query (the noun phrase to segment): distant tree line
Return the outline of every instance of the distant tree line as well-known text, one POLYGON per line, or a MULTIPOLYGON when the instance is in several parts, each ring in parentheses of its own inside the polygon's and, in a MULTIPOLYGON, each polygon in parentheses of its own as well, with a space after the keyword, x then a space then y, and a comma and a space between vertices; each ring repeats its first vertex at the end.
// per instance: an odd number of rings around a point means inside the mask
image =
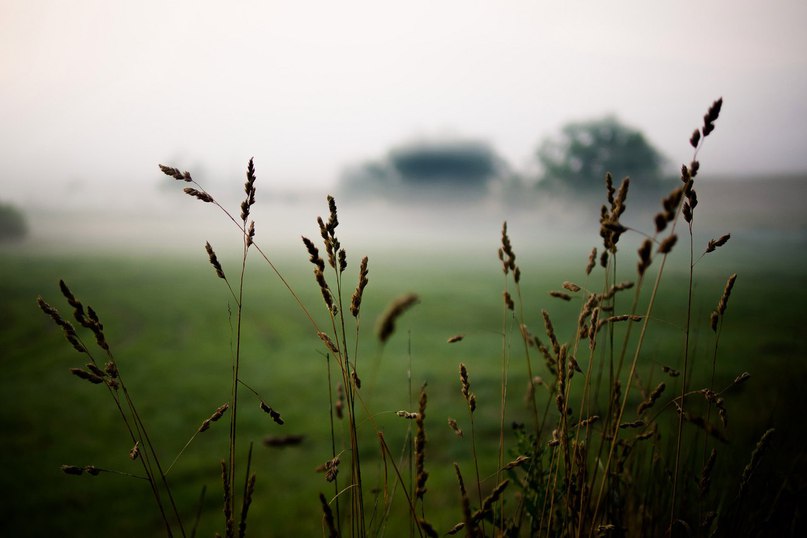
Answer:
POLYGON ((348 169, 343 175, 341 184, 351 197, 384 197, 419 196, 427 198, 447 194, 460 199, 479 198, 496 191, 512 198, 530 194, 550 193, 574 197, 600 193, 606 172, 610 172, 618 178, 630 175, 633 189, 653 193, 659 192, 664 180, 663 169, 666 158, 652 146, 641 132, 621 123, 613 115, 600 119, 568 123, 558 134, 543 141, 536 150, 535 157, 541 171, 537 178, 515 173, 488 143, 476 140, 417 141, 393 148, 381 159, 366 162, 348 169))

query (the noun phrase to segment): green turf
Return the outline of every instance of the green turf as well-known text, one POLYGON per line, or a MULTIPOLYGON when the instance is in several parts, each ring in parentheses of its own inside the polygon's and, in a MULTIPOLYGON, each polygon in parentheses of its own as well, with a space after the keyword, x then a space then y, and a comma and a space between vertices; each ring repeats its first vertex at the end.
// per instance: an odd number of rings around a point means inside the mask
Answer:
MULTIPOLYGON (((87 362, 65 342, 58 328, 35 307, 38 294, 68 317, 70 310, 59 293, 58 280, 63 277, 77 296, 99 313, 117 360, 166 467, 198 427, 229 395, 234 301, 224 283, 216 278, 203 253, 196 257, 31 254, 10 249, 0 252, 0 344, 2 363, 0 419, 3 503, 0 512, 4 536, 159 536, 162 524, 145 482, 116 475, 69 477, 60 471, 61 464, 92 465, 137 474, 140 469, 126 457, 131 446, 106 390, 71 376, 67 370, 87 362)), ((462 517, 451 463, 458 460, 470 477, 470 438, 457 439, 445 423, 451 415, 469 432, 467 411, 459 391, 458 363, 467 363, 480 406, 476 417, 482 479, 492 488, 498 447, 500 372, 504 348, 510 361, 509 421, 527 419, 522 403, 526 381, 524 351, 512 319, 502 310, 503 275, 492 244, 488 256, 448 251, 411 252, 371 249, 370 283, 364 296, 358 366, 372 420, 361 414, 362 456, 366 471, 368 506, 372 506, 372 489, 381 485, 376 426, 383 431, 393 451, 399 454, 410 424, 393 415, 399 409, 415 410, 418 387, 428 381, 428 517, 443 531, 462 517), (374 322, 391 299, 404 292, 418 292, 421 303, 403 317, 392 340, 383 348, 374 340, 374 322), (461 343, 446 344, 448 336, 465 334, 461 343)), ((287 424, 278 427, 258 409, 258 401, 242 388, 239 443, 242 455, 253 440, 258 484, 248 527, 262 536, 319 535, 320 527, 319 491, 332 496, 334 488, 312 470, 330 457, 326 359, 310 321, 265 264, 255 258, 247 269, 241 377, 282 414, 287 424), (304 434, 301 447, 281 449, 262 446, 265 435, 304 434)), ((709 379, 714 341, 707 320, 731 271, 740 274, 720 338, 716 374, 720 386, 744 371, 752 372, 752 383, 726 396, 732 420, 728 434, 739 446, 736 461, 743 461, 761 432, 771 424, 791 433, 781 437, 790 442, 798 438, 793 417, 804 405, 806 341, 803 336, 804 255, 788 263, 773 263, 775 248, 759 244, 757 250, 713 254, 698 265, 692 335, 694 382, 709 379)), ((207 487, 199 536, 222 530, 219 460, 227 455, 227 429, 223 421, 196 438, 169 475, 182 516, 190 523, 202 486, 207 487)), ((566 280, 600 287, 601 277, 584 278, 585 248, 572 257, 530 253, 520 259, 527 322, 535 334, 542 334, 541 308, 549 310, 562 340, 572 338, 580 302, 563 303, 546 295, 566 280)), ((687 265, 680 257, 668 268, 640 363, 643 383, 659 381, 661 365, 681 368, 687 265)), ((325 310, 303 250, 298 255, 282 254, 277 262, 318 324, 327 327, 325 310)), ((342 291, 347 303, 355 285, 355 260, 351 260, 342 291)), ((238 258, 222 257, 225 271, 237 283, 238 258)), ((633 273, 635 249, 624 249, 625 279, 633 273)), ((402 497, 398 490, 392 526, 406 516, 402 497)), ((548 372, 533 351, 536 374, 549 378, 548 372)), ((783 457, 793 448, 782 442, 783 457)))

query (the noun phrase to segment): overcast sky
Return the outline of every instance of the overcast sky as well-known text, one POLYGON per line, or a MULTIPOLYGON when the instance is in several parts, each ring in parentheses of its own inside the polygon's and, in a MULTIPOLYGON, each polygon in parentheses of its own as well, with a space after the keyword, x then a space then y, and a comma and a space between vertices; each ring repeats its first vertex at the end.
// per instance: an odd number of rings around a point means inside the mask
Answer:
POLYGON ((487 140, 516 170, 528 169, 540 140, 557 132, 565 122, 613 114, 646 134, 675 164, 689 160, 688 137, 713 99, 724 96, 723 113, 701 156, 704 174, 807 171, 807 3, 802 0, 620 1, 352 1, 222 1, 0 0, 0 198, 29 204, 45 193, 85 192, 95 184, 117 189, 154 184, 161 180, 156 163, 174 164, 209 182, 225 178, 240 182, 248 159, 254 155, 260 182, 328 188, 346 166, 383 156, 392 146, 415 139, 454 136, 487 140))

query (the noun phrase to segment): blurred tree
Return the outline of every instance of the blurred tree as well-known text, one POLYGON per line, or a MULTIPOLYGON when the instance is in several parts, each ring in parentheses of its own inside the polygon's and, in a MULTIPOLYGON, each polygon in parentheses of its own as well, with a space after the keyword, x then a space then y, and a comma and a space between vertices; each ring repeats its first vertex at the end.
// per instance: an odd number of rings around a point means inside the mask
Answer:
POLYGON ((20 210, 10 204, 0 203, 0 242, 17 241, 22 239, 27 235, 28 227, 24 216, 20 210))
POLYGON ((383 160, 371 161, 349 169, 342 176, 342 186, 353 195, 359 194, 376 196, 421 195, 428 198, 437 194, 448 194, 461 197, 478 197, 487 193, 493 180, 507 176, 507 165, 487 143, 470 140, 446 140, 442 141, 419 141, 393 148, 383 160))
POLYGON ((474 141, 444 141, 446 142, 415 143, 392 150, 388 158, 391 166, 400 176, 403 181, 415 185, 423 186, 441 184, 471 189, 481 189, 499 172, 503 164, 488 144, 474 141))
POLYGON ((665 158, 647 141, 642 133, 621 123, 614 116, 596 120, 570 123, 563 127, 559 137, 545 140, 537 151, 538 159, 543 168, 540 186, 552 189, 568 189, 576 193, 601 189, 606 172, 611 172, 616 180, 630 175, 632 189, 649 190, 657 189, 662 178, 662 168, 665 158))

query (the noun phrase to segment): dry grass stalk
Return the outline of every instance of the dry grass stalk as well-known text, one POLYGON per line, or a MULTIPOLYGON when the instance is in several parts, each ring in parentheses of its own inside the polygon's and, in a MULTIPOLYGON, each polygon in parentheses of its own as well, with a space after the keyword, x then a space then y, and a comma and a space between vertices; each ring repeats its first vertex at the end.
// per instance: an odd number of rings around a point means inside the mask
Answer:
POLYGON ((319 331, 317 334, 322 341, 325 345, 328 350, 335 354, 339 354, 339 349, 336 345, 326 333, 319 331))
POLYGON ((453 336, 452 336, 447 339, 447 343, 456 343, 461 341, 465 338, 463 334, 458 334, 453 336))
POLYGON ((645 411, 653 407, 658 399, 664 391, 666 387, 665 383, 661 382, 657 386, 651 393, 644 401, 640 403, 637 409, 637 414, 640 415, 645 411))
POLYGON ((739 375, 733 380, 732 385, 732 386, 736 386, 746 382, 751 376, 751 374, 747 372, 743 372, 743 373, 739 375))
POLYGON ((509 484, 509 479, 505 479, 504 481, 500 482, 482 502, 481 508, 472 515, 472 520, 476 522, 480 521, 492 513, 492 507, 499 499, 502 494, 509 484))
POLYGON ((239 524, 239 538, 244 538, 246 534, 246 523, 249 509, 251 505, 254 494, 256 479, 256 474, 253 473, 250 477, 246 485, 242 508, 242 511, 239 524))
POLYGON ((58 310, 47 303, 40 297, 37 298, 37 304, 41 310, 53 320, 63 331, 64 335, 67 340, 76 351, 80 353, 86 353, 87 351, 80 340, 73 325, 69 322, 63 319, 58 310))
POLYGON ((410 293, 397 298, 390 304, 385 312, 380 318, 378 325, 377 334, 380 341, 384 343, 391 337, 395 330, 395 325, 397 321, 406 311, 419 302, 419 296, 413 293, 410 293))
POLYGON ((549 292, 549 296, 560 299, 564 301, 571 301, 572 297, 567 293, 555 290, 553 290, 549 292))
POLYGON ((325 478, 327 482, 333 482, 337 478, 339 467, 340 462, 340 458, 338 455, 333 458, 316 467, 314 472, 320 473, 324 473, 325 478))
POLYGON ((698 486, 701 497, 703 497, 707 494, 711 484, 711 480, 715 462, 716 460, 717 452, 716 448, 712 448, 710 455, 707 459, 702 470, 698 483, 698 486))
POLYGON ((659 246, 658 252, 662 254, 668 254, 672 249, 677 241, 677 235, 673 234, 663 240, 659 246))
MULTIPOLYGON (((463 516, 463 525, 458 528, 455 525, 456 533, 464 527, 468 537, 473 537, 475 533, 474 530, 474 526, 470 506, 470 502, 460 470, 459 466, 455 461, 454 466, 460 489, 462 510, 463 516)), ((448 534, 453 534, 450 530, 448 534)))
POLYGON ((218 277, 226 281, 226 278, 221 265, 212 247, 209 242, 206 242, 205 245, 206 252, 208 253, 210 263, 214 269, 218 277))
POLYGON ((569 281, 565 281, 562 283, 562 287, 567 290, 573 293, 577 293, 578 292, 582 289, 581 286, 569 281))
POLYGON ((351 299, 350 311, 354 318, 358 317, 360 311, 360 307, 364 290, 368 283, 367 274, 368 276, 368 259, 366 256, 361 259, 359 274, 359 281, 351 299))
POLYGON ((731 234, 726 234, 717 239, 718 240, 713 239, 709 240, 704 254, 713 252, 718 248, 726 244, 731 237, 731 234))
POLYGON ((723 432, 716 427, 701 416, 695 415, 681 409, 680 405, 676 402, 676 407, 679 414, 683 419, 685 421, 690 423, 699 428, 709 435, 724 443, 728 443, 728 440, 723 432))
POLYGON ((211 424, 219 420, 229 408, 229 403, 224 403, 216 409, 216 410, 209 418, 204 421, 198 430, 199 433, 203 432, 210 428, 211 424))
POLYGON ((177 180, 188 182, 192 182, 193 181, 189 172, 182 172, 176 168, 170 167, 160 164, 159 167, 162 172, 172 177, 177 180))
POLYGON ((184 192, 190 196, 194 197, 206 203, 210 203, 214 202, 213 197, 207 193, 190 187, 185 187, 184 192))
POLYGON ((339 538, 340 535, 335 522, 333 513, 325 496, 321 492, 319 496, 323 512, 323 518, 324 524, 328 531, 329 538, 339 538))
POLYGON ((542 310, 542 314, 544 321, 546 333, 552 345, 553 351, 556 357, 560 354, 560 344, 556 336, 555 330, 548 312, 546 310, 542 310))
POLYGON ((638 250, 639 260, 637 267, 637 271, 640 276, 644 275, 647 269, 650 265, 652 261, 651 257, 652 247, 652 242, 650 239, 646 239, 638 250))
POLYGON ((705 120, 702 129, 703 138, 707 136, 714 130, 714 122, 718 119, 722 106, 723 101, 721 97, 713 102, 703 119, 705 120))
POLYGON ((580 312, 577 325, 579 338, 583 339, 588 337, 588 328, 587 321, 599 301, 597 294, 590 293, 580 312))
POLYGON ((597 256, 597 250, 595 246, 590 253, 585 271, 586 275, 590 275, 591 272, 596 264, 597 256))
POLYGON ((754 472, 758 466, 762 457, 770 444, 770 440, 775 431, 775 428, 770 428, 765 432, 757 443, 751 455, 751 458, 749 462, 743 470, 739 488, 739 496, 742 496, 754 472))
POLYGON ((460 369, 461 391, 462 394, 465 399, 471 413, 475 412, 476 406, 476 397, 470 390, 470 383, 467 369, 464 363, 460 363, 460 369))
POLYGON ((309 239, 302 235, 302 240, 310 256, 311 263, 315 265, 320 271, 320 272, 324 271, 325 265, 323 259, 319 256, 319 252, 317 248, 313 242, 309 239))
POLYGON ((253 161, 253 157, 249 159, 246 175, 246 181, 244 186, 244 190, 246 194, 246 198, 241 204, 241 219, 245 224, 249 216, 251 207, 255 202, 255 196, 256 190, 254 184, 256 179, 253 161))
POLYGON ((517 467, 521 466, 525 463, 530 460, 530 457, 522 455, 519 455, 513 460, 507 463, 501 470, 511 470, 517 467))
POLYGON ((334 316, 337 312, 336 305, 335 306, 333 295, 329 287, 322 271, 317 266, 314 270, 315 278, 320 288, 323 299, 330 313, 334 316))
POLYGON ((449 426, 455 434, 455 435, 459 437, 463 437, 464 435, 462 430, 459 426, 456 420, 450 417, 448 419, 448 424, 449 426))
POLYGON ((512 249, 512 246, 507 231, 507 223, 504 221, 502 228, 501 239, 502 245, 498 252, 499 259, 502 263, 503 272, 506 274, 510 271, 515 271, 516 269, 515 261, 516 257, 512 249))
POLYGON ((230 478, 228 474, 228 469, 226 461, 222 460, 220 462, 224 493, 224 506, 225 528, 225 536, 228 538, 234 538, 234 531, 235 523, 233 518, 232 505, 232 492, 230 482, 230 478))
POLYGON ((737 278, 737 273, 730 275, 727 281, 722 295, 720 299, 716 310, 720 316, 723 316, 726 310, 729 299, 733 288, 737 278))
POLYGON ((422 500, 426 491, 426 483, 428 478, 428 474, 425 470, 425 448, 426 444, 425 425, 425 414, 427 399, 426 386, 424 385, 421 389, 419 400, 419 408, 416 419, 416 433, 414 443, 414 449, 416 473, 416 480, 415 497, 422 500))
POLYGON ((341 382, 337 384, 337 391, 336 400, 334 404, 334 410, 337 417, 340 420, 344 418, 345 398, 345 393, 343 384, 341 382))
POLYGON ((69 371, 75 376, 88 381, 94 384, 100 384, 104 382, 103 378, 85 370, 78 368, 70 368, 69 371))
POLYGON ((279 425, 283 425, 284 422, 280 414, 263 401, 260 401, 260 409, 266 413, 269 414, 273 421, 279 425))

